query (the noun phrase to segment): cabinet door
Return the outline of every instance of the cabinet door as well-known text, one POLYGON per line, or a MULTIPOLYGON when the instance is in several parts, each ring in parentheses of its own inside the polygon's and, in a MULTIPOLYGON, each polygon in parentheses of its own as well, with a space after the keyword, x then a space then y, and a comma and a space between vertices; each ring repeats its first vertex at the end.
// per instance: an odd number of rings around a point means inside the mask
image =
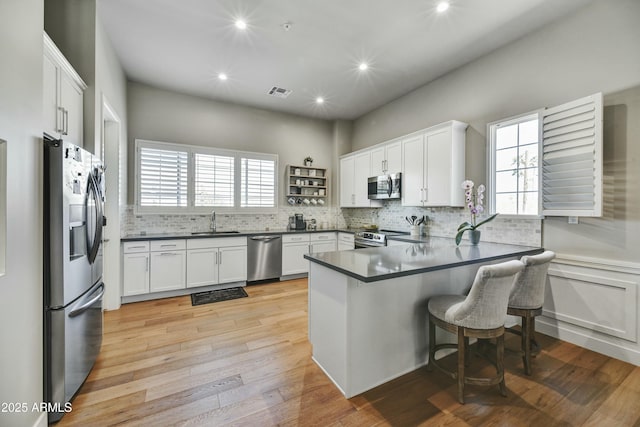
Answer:
POLYGON ((83 116, 83 94, 81 90, 66 73, 62 72, 60 80, 60 94, 59 105, 64 109, 63 120, 63 128, 65 131, 64 139, 67 141, 77 145, 82 145, 83 139, 83 128, 82 124, 83 116))
POLYGON ((373 149, 370 152, 370 176, 378 176, 387 173, 385 152, 385 146, 373 149))
POLYGON ((359 207, 370 207, 370 202, 368 198, 368 179, 371 175, 370 170, 370 155, 369 151, 364 153, 361 153, 354 156, 354 182, 353 186, 355 195, 355 201, 354 206, 359 207))
POLYGON ((403 159, 402 194, 402 204, 405 206, 422 206, 423 202, 424 174, 424 149, 423 136, 419 135, 407 139, 402 142, 403 159))
POLYGON ((387 145, 385 149, 386 150, 385 165, 388 173, 392 174, 394 173, 398 173, 402 171, 402 141, 397 141, 387 145))
POLYGON ((179 251, 151 252, 150 271, 150 291, 155 292, 185 288, 186 270, 185 272, 186 262, 186 251, 183 250, 179 251))
POLYGON ((220 248, 218 253, 219 259, 219 283, 226 283, 240 281, 245 281, 247 278, 247 249, 246 245, 241 247, 226 247, 220 248))
POLYGON ((333 241, 317 242, 312 244, 311 247, 312 253, 330 252, 336 250, 336 240, 331 240, 333 241))
POLYGON ((288 244, 283 244, 282 263, 282 275, 284 276, 294 274, 308 273, 308 261, 303 256, 309 252, 309 243, 294 244, 290 243, 288 244))
POLYGON ((132 253, 132 254, 123 254, 123 296, 143 294, 149 293, 149 253, 132 253))
POLYGON ((426 165, 425 206, 447 206, 451 205, 451 194, 453 186, 457 186, 462 183, 451 183, 451 169, 452 165, 451 150, 451 129, 425 136, 426 156, 427 160, 426 165))
POLYGON ((60 137, 59 120, 61 113, 58 109, 58 102, 57 104, 58 95, 57 91, 58 87, 59 70, 55 63, 46 55, 44 55, 43 64, 43 108, 44 132, 56 137, 60 137))
POLYGON ((187 251, 186 280, 186 288, 218 284, 218 248, 207 248, 205 249, 193 249, 187 251))
POLYGON ((355 204, 354 179, 354 157, 348 157, 340 159, 340 207, 353 207, 355 204))
POLYGON ((354 245, 355 244, 342 241, 339 241, 338 244, 338 251, 350 250, 354 249, 354 245))

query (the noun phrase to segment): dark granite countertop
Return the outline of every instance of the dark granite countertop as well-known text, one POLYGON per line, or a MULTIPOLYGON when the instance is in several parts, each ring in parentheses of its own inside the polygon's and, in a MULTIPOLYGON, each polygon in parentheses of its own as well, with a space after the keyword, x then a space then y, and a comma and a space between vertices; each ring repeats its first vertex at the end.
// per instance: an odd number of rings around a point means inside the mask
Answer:
POLYGON ((256 230, 240 231, 236 233, 225 233, 224 230, 216 234, 193 234, 187 231, 183 232, 154 233, 152 234, 134 234, 121 237, 121 242, 138 241, 164 240, 177 239, 219 238, 234 237, 240 237, 260 235, 279 234, 321 233, 324 232, 337 232, 354 233, 361 229, 330 229, 300 230, 273 229, 268 231, 262 230, 256 230))
POLYGON ((465 241, 456 247, 454 239, 433 237, 429 238, 423 236, 422 242, 411 245, 391 246, 376 248, 369 248, 338 252, 329 252, 303 255, 309 261, 314 262, 364 282, 371 282, 467 265, 488 262, 508 258, 541 253, 544 248, 485 242, 481 242, 476 247, 465 241))

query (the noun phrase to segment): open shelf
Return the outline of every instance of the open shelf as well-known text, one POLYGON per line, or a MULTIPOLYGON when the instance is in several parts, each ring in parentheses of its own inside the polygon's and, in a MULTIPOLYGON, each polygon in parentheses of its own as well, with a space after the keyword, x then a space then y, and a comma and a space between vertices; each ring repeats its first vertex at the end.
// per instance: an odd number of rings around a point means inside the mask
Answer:
POLYGON ((328 196, 328 169, 309 166, 287 165, 287 203, 292 204, 304 204, 310 206, 326 206, 326 203, 317 203, 318 200, 324 201, 328 196), (309 200, 308 204, 303 200, 309 200), (312 203, 314 198, 316 203, 312 203))

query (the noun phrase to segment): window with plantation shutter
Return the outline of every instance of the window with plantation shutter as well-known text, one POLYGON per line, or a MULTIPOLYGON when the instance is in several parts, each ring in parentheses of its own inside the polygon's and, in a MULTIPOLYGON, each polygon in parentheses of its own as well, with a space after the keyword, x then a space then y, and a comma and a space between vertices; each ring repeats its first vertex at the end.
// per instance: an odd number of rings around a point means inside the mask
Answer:
POLYGON ((243 157, 241 160, 241 207, 275 207, 276 182, 275 177, 276 169, 275 171, 276 164, 274 160, 269 160, 243 157))
POLYGON ((602 94, 600 93, 565 104, 544 110, 542 114, 543 151, 542 160, 542 214, 550 216, 602 216, 602 94))
POLYGON ((183 213, 210 214, 212 210, 238 213, 253 212, 275 212, 277 207, 277 185, 278 156, 273 154, 257 153, 145 140, 136 140, 136 204, 135 211, 141 213, 183 213))
POLYGON ((602 143, 602 94, 599 93, 558 106, 488 124, 489 146, 489 188, 491 212, 516 215, 593 217, 602 216, 602 143))
POLYGON ((195 153, 194 158, 195 177, 194 181, 195 189, 195 206, 205 206, 234 207, 234 157, 218 155, 195 153))
POLYGON ((139 151, 139 172, 138 179, 139 189, 138 193, 140 206, 175 207, 186 207, 188 202, 188 152, 140 146, 139 151))

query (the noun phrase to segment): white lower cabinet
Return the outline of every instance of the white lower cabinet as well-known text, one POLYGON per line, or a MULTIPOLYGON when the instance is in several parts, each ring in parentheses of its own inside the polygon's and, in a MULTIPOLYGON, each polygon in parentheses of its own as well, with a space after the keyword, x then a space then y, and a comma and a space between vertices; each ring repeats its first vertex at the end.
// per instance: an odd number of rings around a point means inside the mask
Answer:
POLYGON ((282 274, 283 276, 308 273, 308 261, 304 257, 305 254, 309 253, 309 243, 310 241, 309 234, 292 234, 290 235, 283 235, 282 240, 282 274))
POLYGON ((186 254, 185 250, 170 251, 151 252, 150 259, 150 292, 158 292, 185 288, 186 254))
POLYGON ((123 287, 122 296, 128 296, 144 294, 149 293, 149 269, 150 265, 149 250, 149 242, 145 241, 139 242, 135 241, 133 242, 125 242, 123 245, 123 261, 122 265, 123 273, 123 287))
POLYGON ((188 288, 216 284, 218 283, 218 266, 217 262, 218 252, 218 248, 208 248, 204 249, 192 249, 187 251, 187 281, 186 285, 188 288))
POLYGON ((310 253, 316 253, 336 251, 337 247, 336 233, 332 232, 327 233, 316 233, 310 235, 310 253))
POLYGON ((158 292, 185 288, 186 284, 185 276, 186 272, 186 240, 160 240, 160 241, 150 241, 150 292, 158 292))
POLYGON ((247 248, 246 237, 141 241, 123 242, 122 297, 131 296, 227 283, 246 281, 247 265, 247 248))
POLYGON ((218 252, 219 258, 219 283, 226 283, 240 281, 245 281, 247 278, 247 253, 246 238, 242 238, 245 240, 245 246, 241 247, 221 247, 218 252))
POLYGON ((309 263, 304 257, 305 254, 327 252, 337 250, 336 232, 325 232, 323 233, 310 233, 283 235, 282 240, 282 276, 308 273, 309 263))
POLYGON ((246 237, 235 237, 229 238, 193 239, 187 241, 187 287, 194 287, 219 284, 246 280, 247 266, 247 244, 246 237))
POLYGON ((355 241, 354 243, 355 238, 353 234, 347 233, 339 232, 337 242, 338 246, 337 251, 351 250, 355 248, 355 241))

